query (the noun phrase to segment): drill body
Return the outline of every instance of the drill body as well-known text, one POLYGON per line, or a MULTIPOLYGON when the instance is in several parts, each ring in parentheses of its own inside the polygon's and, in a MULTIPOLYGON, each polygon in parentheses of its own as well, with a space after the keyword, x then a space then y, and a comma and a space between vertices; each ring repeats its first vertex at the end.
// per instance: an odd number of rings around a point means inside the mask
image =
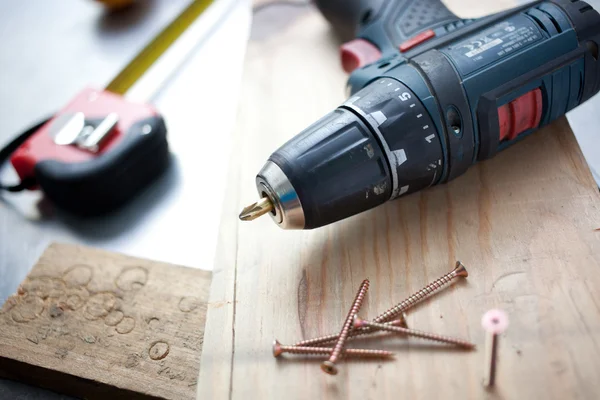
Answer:
POLYGON ((392 200, 460 176, 474 163, 489 158, 563 115, 600 91, 600 62, 597 55, 600 42, 600 14, 585 2, 566 0, 541 1, 476 20, 462 20, 454 15, 438 0, 319 0, 316 4, 328 20, 343 34, 356 33, 356 38, 341 47, 342 65, 351 74, 348 83, 350 98, 342 105, 309 127, 273 153, 257 177, 258 194, 270 202, 274 220, 283 228, 312 229, 346 218, 392 200))

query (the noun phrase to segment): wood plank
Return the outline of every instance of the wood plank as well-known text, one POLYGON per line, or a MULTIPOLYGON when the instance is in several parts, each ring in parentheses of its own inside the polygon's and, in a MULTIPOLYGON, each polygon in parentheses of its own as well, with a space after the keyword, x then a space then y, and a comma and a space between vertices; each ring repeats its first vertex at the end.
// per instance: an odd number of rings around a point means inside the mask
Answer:
POLYGON ((0 376, 51 389, 59 392, 91 399, 131 399, 135 398, 188 399, 195 397, 200 355, 202 350, 206 305, 211 279, 211 272, 171 265, 74 245, 53 244, 44 253, 15 294, 8 299, 0 311, 0 376))
MULTIPOLYGON (((198 398, 318 399, 409 398, 429 399, 448 398, 564 399, 597 397, 600 386, 600 236, 600 196, 568 124, 562 119, 487 162, 478 165, 451 183, 389 203, 377 209, 321 229, 303 232, 281 231, 267 217, 247 224, 236 221, 239 210, 255 198, 254 176, 272 150, 344 100, 345 77, 338 66, 336 38, 315 10, 301 12, 295 23, 266 40, 252 42, 249 47, 220 238, 212 286, 200 375, 198 398), (478 344, 477 352, 453 352, 416 339, 360 343, 364 347, 381 347, 397 352, 396 362, 354 362, 340 365, 340 374, 334 378, 321 373, 318 362, 301 359, 273 360, 270 345, 275 337, 286 343, 338 331, 361 280, 368 277, 372 285, 361 315, 371 318, 451 269, 457 258, 466 263, 471 276, 411 311, 408 323, 418 329, 462 337, 478 344), (482 388, 484 335, 479 322, 483 313, 494 306, 507 310, 512 324, 501 340, 498 385, 494 394, 482 388)), ((504 2, 469 1, 460 8, 475 14, 504 2)))

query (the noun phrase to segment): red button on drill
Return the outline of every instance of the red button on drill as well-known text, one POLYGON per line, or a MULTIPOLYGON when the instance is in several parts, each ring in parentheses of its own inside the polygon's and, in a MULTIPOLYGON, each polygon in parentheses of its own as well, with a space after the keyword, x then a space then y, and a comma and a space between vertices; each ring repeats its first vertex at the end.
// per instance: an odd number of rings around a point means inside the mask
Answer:
POLYGON ((434 30, 427 30, 409 39, 400 45, 399 48, 400 52, 405 52, 425 42, 426 41, 431 39, 436 36, 434 30))
POLYGON ((541 89, 537 88, 514 100, 509 103, 498 108, 498 112, 500 133, 500 140, 512 140, 525 131, 538 127, 542 119, 543 106, 541 89))
POLYGON ((340 54, 342 66, 345 72, 350 73, 356 69, 372 63, 381 58, 381 54, 380 50, 368 41, 361 39, 356 39, 342 45, 340 48, 340 54))

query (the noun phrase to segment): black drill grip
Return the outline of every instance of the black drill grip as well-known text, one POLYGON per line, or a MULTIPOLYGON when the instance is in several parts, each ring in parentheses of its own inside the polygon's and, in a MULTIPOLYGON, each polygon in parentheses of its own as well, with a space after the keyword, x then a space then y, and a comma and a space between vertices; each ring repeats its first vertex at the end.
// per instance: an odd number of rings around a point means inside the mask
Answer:
POLYGON ((343 109, 337 109, 310 126, 271 155, 269 160, 280 167, 297 193, 304 211, 305 221, 304 229, 313 229, 346 218, 382 204, 390 198, 392 187, 388 163, 383 152, 369 127, 353 112, 343 109))
POLYGON ((341 35, 344 40, 349 40, 355 38, 360 26, 373 21, 374 17, 378 14, 384 3, 384 0, 315 0, 314 2, 324 16, 338 33, 341 35))
MULTIPOLYGON (((360 36, 362 31, 378 25, 384 28, 380 30, 387 38, 391 45, 396 47, 413 36, 429 29, 433 29, 443 25, 457 23, 462 20, 455 15, 439 0, 394 0, 390 1, 380 0, 315 0, 316 5, 325 17, 340 34, 347 40, 360 36)), ((381 44, 381 40, 377 40, 375 44, 381 44)))

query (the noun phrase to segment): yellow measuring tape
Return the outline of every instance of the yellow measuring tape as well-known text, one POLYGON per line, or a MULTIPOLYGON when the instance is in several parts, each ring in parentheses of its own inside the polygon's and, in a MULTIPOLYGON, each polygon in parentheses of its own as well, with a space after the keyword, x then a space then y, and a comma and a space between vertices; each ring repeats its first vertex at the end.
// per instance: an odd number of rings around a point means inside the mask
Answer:
POLYGON ((117 94, 124 95, 136 82, 156 61, 186 30, 206 9, 214 0, 193 0, 175 19, 147 44, 123 70, 107 85, 106 90, 117 94))

